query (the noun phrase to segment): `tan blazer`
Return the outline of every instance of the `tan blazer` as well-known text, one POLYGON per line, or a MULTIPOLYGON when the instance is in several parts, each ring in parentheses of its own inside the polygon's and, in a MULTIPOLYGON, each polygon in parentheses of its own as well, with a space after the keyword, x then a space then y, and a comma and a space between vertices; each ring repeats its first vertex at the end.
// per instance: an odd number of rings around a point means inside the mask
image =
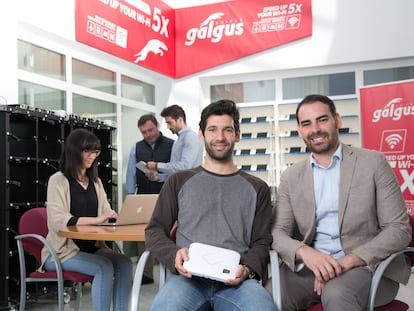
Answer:
MULTIPOLYGON (((338 218, 340 237, 345 254, 352 252, 362 258, 373 271, 381 261, 392 253, 408 246, 411 240, 411 227, 409 223, 409 218, 400 187, 392 170, 382 153, 375 151, 363 149, 342 145, 343 156, 340 171, 341 176, 339 197, 338 218)), ((304 244, 311 245, 315 233, 316 217, 312 169, 309 158, 294 165, 283 173, 278 191, 273 229, 273 242, 272 247, 277 251, 284 262, 293 270, 295 266, 295 251, 304 244), (290 238, 295 226, 303 237, 303 241, 290 238)), ((385 275, 390 278, 406 285, 410 274, 410 266, 402 254, 387 270, 385 275)))

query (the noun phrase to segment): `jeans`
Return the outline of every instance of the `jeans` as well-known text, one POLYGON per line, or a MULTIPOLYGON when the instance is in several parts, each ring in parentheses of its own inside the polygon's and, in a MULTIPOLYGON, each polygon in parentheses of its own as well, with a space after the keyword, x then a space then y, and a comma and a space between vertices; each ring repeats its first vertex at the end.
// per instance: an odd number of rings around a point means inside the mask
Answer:
POLYGON ((250 279, 243 282, 238 286, 227 286, 223 283, 207 279, 194 276, 190 279, 180 275, 173 275, 168 278, 165 284, 156 295, 150 309, 152 311, 174 311, 217 310, 230 311, 235 310, 242 311, 275 311, 276 307, 270 295, 260 284, 257 280, 250 279))
MULTIPOLYGON (((92 302, 94 311, 110 311, 112 293, 113 290, 113 311, 124 311, 128 309, 132 285, 132 263, 129 257, 109 249, 100 249, 93 254, 80 251, 74 256, 62 263, 62 269, 66 271, 72 271, 94 276, 92 284, 92 302)), ((49 255, 45 263, 45 269, 55 271, 55 266, 49 255)))

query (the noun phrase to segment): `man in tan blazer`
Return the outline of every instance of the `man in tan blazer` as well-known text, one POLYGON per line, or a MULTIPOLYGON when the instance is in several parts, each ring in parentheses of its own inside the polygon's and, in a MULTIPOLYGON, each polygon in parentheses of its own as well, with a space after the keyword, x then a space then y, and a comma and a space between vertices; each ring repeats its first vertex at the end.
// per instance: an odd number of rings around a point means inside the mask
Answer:
MULTIPOLYGON (((364 310, 367 303, 372 274, 379 262, 394 252, 407 246, 411 240, 411 229, 406 208, 399 185, 391 168, 382 154, 375 151, 347 146, 339 142, 339 130, 342 121, 332 100, 322 95, 308 95, 299 104, 296 111, 298 132, 311 152, 311 157, 292 166, 283 173, 278 191, 273 230, 273 247, 282 259, 281 276, 282 306, 284 311, 305 309, 313 304, 322 302, 325 311, 356 310, 364 310)), ((397 294, 399 283, 407 283, 410 273, 410 267, 402 254, 386 272, 381 282, 377 304, 382 305, 391 301, 397 294)))

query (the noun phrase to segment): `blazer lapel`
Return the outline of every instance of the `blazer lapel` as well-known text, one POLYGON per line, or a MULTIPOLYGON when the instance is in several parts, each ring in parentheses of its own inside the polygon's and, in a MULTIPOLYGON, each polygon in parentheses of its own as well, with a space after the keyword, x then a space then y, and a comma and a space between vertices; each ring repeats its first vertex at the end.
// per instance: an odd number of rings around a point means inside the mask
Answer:
POLYGON ((314 190, 314 184, 312 168, 308 161, 303 169, 304 173, 303 178, 303 182, 301 186, 304 196, 303 203, 305 207, 300 209, 303 211, 304 221, 309 224, 307 225, 308 231, 304 235, 304 243, 310 243, 313 239, 315 233, 316 221, 316 212, 314 190))
POLYGON ((341 177, 340 175, 339 196, 338 217, 339 229, 341 232, 342 223, 344 215, 346 209, 349 196, 350 189, 356 161, 356 156, 353 150, 347 146, 343 144, 342 157, 342 161, 340 171, 341 177))

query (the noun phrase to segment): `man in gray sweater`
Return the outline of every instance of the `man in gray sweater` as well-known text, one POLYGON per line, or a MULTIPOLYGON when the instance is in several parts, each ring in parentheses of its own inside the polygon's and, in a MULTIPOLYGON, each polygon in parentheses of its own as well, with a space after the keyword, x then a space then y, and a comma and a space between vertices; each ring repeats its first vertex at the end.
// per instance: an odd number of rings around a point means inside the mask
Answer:
POLYGON ((146 246, 173 274, 155 297, 151 310, 175 310, 213 309, 218 310, 232 310, 241 305, 244 310, 277 310, 270 295, 261 285, 259 280, 266 281, 266 276, 269 247, 272 241, 271 232, 271 222, 272 210, 268 185, 258 178, 241 171, 234 165, 233 158, 234 144, 240 139, 239 120, 239 112, 234 102, 229 100, 221 100, 207 106, 203 111, 201 117, 199 135, 204 142, 206 153, 204 164, 193 169, 176 172, 169 177, 161 191, 151 220, 146 229, 146 246), (239 253, 241 257, 235 277, 224 283, 192 275, 183 266, 184 261, 189 260, 188 248, 194 241, 233 250, 239 253), (176 241, 171 240, 169 233, 177 223, 176 241))

